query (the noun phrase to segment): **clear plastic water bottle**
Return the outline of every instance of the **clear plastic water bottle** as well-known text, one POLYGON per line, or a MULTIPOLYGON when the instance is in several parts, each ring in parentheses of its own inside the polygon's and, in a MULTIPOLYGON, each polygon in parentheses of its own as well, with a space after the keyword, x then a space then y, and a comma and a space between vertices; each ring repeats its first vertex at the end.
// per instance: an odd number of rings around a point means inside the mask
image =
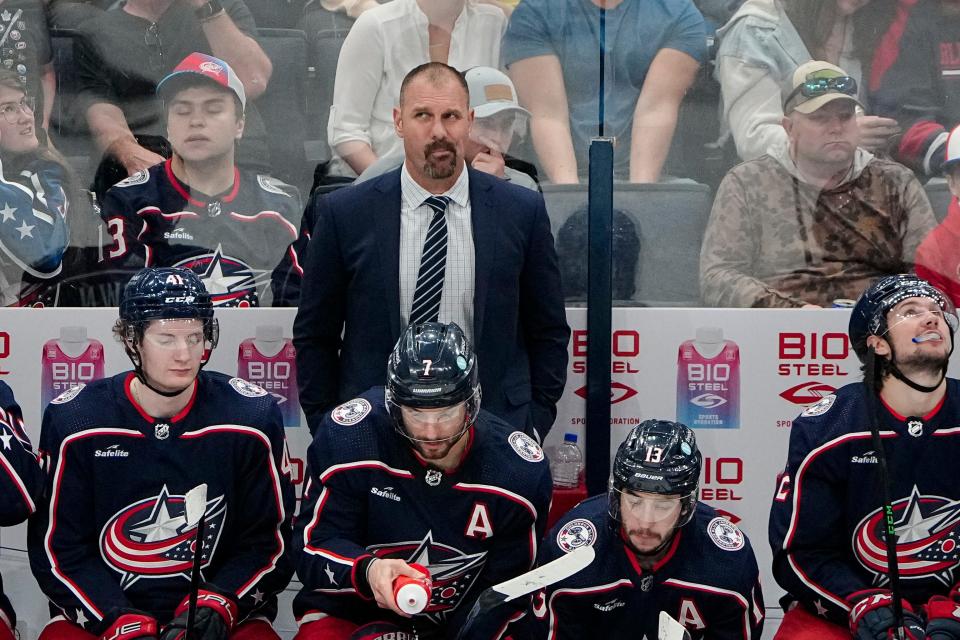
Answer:
POLYGON ((574 433, 565 433, 564 441, 557 449, 550 466, 554 488, 574 488, 578 486, 583 465, 582 454, 577 444, 578 436, 574 433))

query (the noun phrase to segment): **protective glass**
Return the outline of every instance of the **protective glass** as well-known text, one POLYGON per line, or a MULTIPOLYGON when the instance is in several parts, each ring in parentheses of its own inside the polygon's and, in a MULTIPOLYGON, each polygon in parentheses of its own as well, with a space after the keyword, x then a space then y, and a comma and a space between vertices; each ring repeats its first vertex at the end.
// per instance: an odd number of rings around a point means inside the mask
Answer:
POLYGON ((18 103, 11 102, 0 104, 0 116, 9 124, 16 124, 20 117, 21 112, 29 117, 33 117, 35 106, 35 99, 32 97, 24 96, 18 103))
POLYGON ((633 518, 643 522, 661 522, 679 516, 682 504, 682 496, 664 496, 650 495, 642 496, 620 491, 621 503, 621 508, 624 513, 629 513, 633 518))
POLYGON ((145 343, 160 349, 169 350, 186 349, 190 351, 202 351, 206 343, 203 323, 198 320, 157 320, 151 322, 150 326, 144 331, 143 339, 145 343))
POLYGON ((514 111, 506 111, 482 118, 476 118, 471 127, 470 138, 482 144, 488 144, 492 141, 504 141, 496 146, 504 146, 508 148, 498 148, 497 152, 506 153, 514 137, 523 137, 526 132, 527 117, 514 111))
POLYGON ((466 422, 466 402, 462 402, 450 407, 435 409, 418 409, 402 406, 400 407, 407 438, 413 441, 428 443, 443 442, 460 437, 466 422), (420 438, 414 437, 428 431, 435 433, 451 433, 451 435, 439 438, 420 438))

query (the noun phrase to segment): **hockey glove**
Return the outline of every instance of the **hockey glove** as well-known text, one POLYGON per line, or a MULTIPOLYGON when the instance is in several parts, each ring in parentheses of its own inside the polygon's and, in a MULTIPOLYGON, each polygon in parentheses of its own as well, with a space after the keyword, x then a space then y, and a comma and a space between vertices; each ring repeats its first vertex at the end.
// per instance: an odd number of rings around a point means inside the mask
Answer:
MULTIPOLYGON (((850 630, 854 640, 889 640, 895 637, 895 620, 892 595, 890 591, 881 589, 871 589, 857 592, 848 597, 848 603, 852 604, 849 619, 850 630)), ((907 601, 902 601, 904 621, 905 639, 910 640, 924 640, 925 634, 920 620, 907 601)))
POLYGON ((926 605, 927 617, 926 635, 928 640, 960 640, 960 595, 956 587, 951 592, 949 597, 933 596, 926 605))
POLYGON ((122 612, 98 636, 98 640, 156 640, 158 633, 158 625, 156 620, 152 617, 137 611, 126 610, 122 612))
MULTIPOLYGON (((192 637, 196 640, 228 640, 230 633, 237 621, 238 607, 232 598, 212 590, 201 588, 198 593, 196 614, 192 631, 192 637)), ((165 627, 159 640, 183 640, 186 636, 186 631, 189 603, 189 595, 177 608, 174 619, 165 627)))

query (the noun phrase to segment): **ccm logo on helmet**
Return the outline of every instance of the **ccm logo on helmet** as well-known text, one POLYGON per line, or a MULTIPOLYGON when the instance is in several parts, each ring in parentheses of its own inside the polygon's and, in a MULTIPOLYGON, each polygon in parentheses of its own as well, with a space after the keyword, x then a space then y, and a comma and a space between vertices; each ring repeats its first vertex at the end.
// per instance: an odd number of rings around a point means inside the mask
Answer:
POLYGON ((182 296, 169 296, 164 299, 164 303, 193 303, 195 300, 195 296, 191 295, 186 295, 182 296))

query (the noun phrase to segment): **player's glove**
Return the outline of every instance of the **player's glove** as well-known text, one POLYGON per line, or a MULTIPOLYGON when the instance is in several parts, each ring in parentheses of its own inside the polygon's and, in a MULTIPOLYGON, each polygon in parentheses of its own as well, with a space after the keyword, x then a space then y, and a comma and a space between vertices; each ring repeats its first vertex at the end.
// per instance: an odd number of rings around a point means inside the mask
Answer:
POLYGON ((948 597, 940 596, 933 596, 926 606, 927 619, 926 634, 928 640, 960 640, 960 593, 955 586, 948 597))
MULTIPOLYGON (((882 589, 870 589, 854 593, 847 600, 851 607, 849 618, 850 631, 855 640, 889 640, 895 637, 895 620, 892 595, 890 591, 882 589)), ((919 617, 914 613, 909 603, 902 600, 905 636, 906 640, 924 640, 925 632, 919 617)))
POLYGON ((130 610, 122 610, 112 621, 100 627, 101 631, 98 636, 98 640, 156 640, 158 635, 158 624, 154 618, 142 612, 130 610))
MULTIPOLYGON (((238 619, 238 606, 232 598, 207 588, 201 588, 198 593, 196 614, 192 630, 192 637, 196 640, 227 640, 238 619)), ((189 602, 189 596, 183 600, 174 613, 174 618, 162 631, 160 640, 183 640, 186 636, 186 631, 189 602)))

